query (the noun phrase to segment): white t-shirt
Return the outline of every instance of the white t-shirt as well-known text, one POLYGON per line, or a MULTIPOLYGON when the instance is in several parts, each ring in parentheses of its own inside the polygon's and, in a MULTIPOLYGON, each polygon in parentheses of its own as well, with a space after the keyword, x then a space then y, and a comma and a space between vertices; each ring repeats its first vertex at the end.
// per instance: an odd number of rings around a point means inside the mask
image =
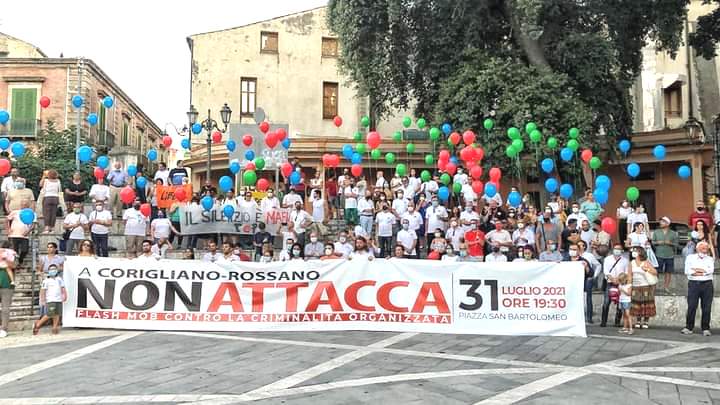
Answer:
POLYGON ((475 220, 479 222, 479 215, 475 210, 468 212, 464 210, 463 210, 460 215, 461 227, 465 233, 471 230, 473 228, 470 224, 472 220, 475 220), (462 224, 463 222, 467 222, 469 224, 462 224))
POLYGON ((298 202, 302 203, 302 200, 300 196, 296 193, 287 193, 283 198, 283 204, 284 206, 294 208, 294 203, 298 202))
POLYGON ((126 210, 123 215, 123 220, 125 220, 125 236, 145 236, 146 234, 147 221, 144 215, 139 211, 132 207, 126 210))
POLYGON ((96 201, 105 201, 109 200, 110 194, 110 190, 108 186, 103 184, 93 184, 88 194, 91 200, 96 201))
POLYGON ((402 188, 403 194, 403 198, 407 200, 413 200, 415 195, 415 186, 409 182, 407 186, 402 188))
POLYGON ((362 216, 363 215, 368 215, 372 216, 373 214, 373 205, 372 200, 369 200, 365 198, 360 198, 357 204, 358 214, 362 216))
POLYGON ((393 226, 396 221, 396 217, 392 213, 388 212, 381 212, 376 215, 376 223, 378 224, 377 231, 378 236, 385 237, 392 237, 392 230, 393 226))
POLYGON ((404 198, 400 199, 397 199, 393 200, 392 207, 399 216, 402 216, 407 210, 408 204, 408 200, 404 198))
POLYGON ((162 179, 163 181, 163 185, 168 185, 168 177, 170 172, 169 169, 165 169, 167 170, 157 170, 154 176, 153 180, 155 181, 158 179, 162 179))
POLYGON ((626 208, 621 206, 617 208, 616 213, 617 217, 620 219, 627 219, 629 215, 633 212, 633 210, 630 206, 626 208))
POLYGON ((222 259, 223 258, 223 254, 221 252, 217 251, 214 254, 210 252, 206 252, 202 257, 202 261, 209 262, 216 262, 222 259))
POLYGON ((468 180, 468 178, 467 174, 463 173, 458 173, 454 175, 453 180, 454 183, 459 183, 463 185, 467 184, 468 180))
POLYGON ((403 214, 400 219, 404 220, 407 219, 409 223, 409 231, 415 231, 421 227, 422 221, 422 217, 420 213, 414 210, 411 214, 409 211, 403 214))
POLYGON ((491 198, 484 194, 481 198, 483 199, 486 205, 489 205, 491 201, 495 201, 499 208, 502 204, 502 197, 500 193, 496 191, 496 194, 491 198))
POLYGON ((265 197, 260 201, 260 207, 263 214, 268 213, 271 209, 276 208, 280 208, 279 199, 278 201, 277 197, 271 197, 273 198, 265 197))
POLYGON ((289 215, 291 220, 294 225, 294 230, 296 234, 303 234, 307 231, 302 225, 306 220, 310 220, 312 223, 312 218, 309 213, 304 210, 296 211, 298 210, 292 210, 289 215))
POLYGON ((62 289, 65 287, 63 279, 59 277, 49 277, 43 280, 41 288, 46 291, 45 292, 46 303, 51 303, 62 302, 62 289))
POLYGON ((10 191, 15 189, 15 180, 10 176, 8 176, 3 179, 1 186, 0 184, 0 189, 3 193, 7 193, 10 191))
MULTIPOLYGON (((112 213, 106 209, 101 211, 94 211, 90 213, 89 220, 98 220, 103 221, 112 220, 112 213)), ((98 224, 92 224, 91 227, 91 232, 100 235, 105 235, 109 233, 110 229, 109 227, 104 225, 98 224)))
POLYGON ((167 238, 170 236, 171 226, 171 221, 167 218, 157 218, 151 221, 151 228, 154 227, 155 231, 152 236, 155 238, 167 238))
POLYGON ((513 242, 518 246, 528 246, 535 247, 535 237, 534 232, 526 227, 522 231, 518 229, 513 232, 512 238, 513 242), (524 239, 526 242, 523 244, 519 242, 519 239, 524 239))
MULTIPOLYGON (((635 223, 642 223, 647 224, 648 222, 648 218, 646 213, 639 213, 633 212, 628 215, 627 219, 627 223, 629 227, 630 232, 631 232, 635 229, 633 228, 635 223)), ((647 231, 647 229, 644 230, 647 231)))
POLYGON ((417 240, 417 235, 414 231, 410 230, 405 230, 403 229, 398 232, 396 239, 398 243, 404 247, 406 254, 411 255, 416 255, 416 250, 414 247, 411 251, 410 249, 413 245, 413 241, 417 240))
POLYGON ((610 276, 616 279, 621 273, 627 272, 628 268, 628 260, 624 256, 620 256, 619 262, 614 255, 610 255, 605 257, 603 263, 603 271, 606 276, 610 276))
POLYGON ((486 235, 486 240, 490 243, 502 244, 503 243, 512 243, 512 238, 509 232, 503 229, 499 231, 495 230, 490 231, 486 235))
POLYGON ((633 247, 646 247, 646 246, 648 242, 648 238, 646 234, 644 233, 640 233, 632 232, 628 234, 632 248, 633 247))
POLYGON ((507 262, 507 258, 505 255, 501 254, 496 254, 492 253, 485 256, 485 262, 507 262))
POLYGON ((166 253, 170 248, 169 244, 165 243, 162 247, 159 247, 158 244, 154 244, 151 248, 151 253, 156 256, 160 258, 165 258, 166 254, 166 253))
POLYGON ((440 229, 444 231, 447 226, 445 222, 440 219, 443 218, 447 219, 448 215, 446 208, 443 206, 439 205, 436 207, 431 206, 426 209, 426 213, 425 217, 427 221, 428 225, 427 229, 427 233, 434 233, 436 229, 440 229))
POLYGON ((474 203, 477 199, 477 195, 473 190, 471 185, 466 183, 462 187, 461 191, 465 200, 465 202, 470 203, 474 203))
POLYGON ((312 218, 314 222, 319 223, 323 222, 325 218, 325 208, 323 199, 312 199, 312 218))
POLYGON ((56 179, 54 180, 49 179, 45 179, 43 188, 45 197, 58 197, 61 190, 61 186, 60 181, 56 179))
POLYGON ((334 245, 334 249, 335 253, 341 254, 343 258, 347 258, 354 250, 354 249, 353 245, 347 242, 343 243, 339 242, 335 242, 334 245))
POLYGON ((410 177, 408 179, 409 181, 408 185, 413 191, 413 195, 420 190, 420 187, 422 183, 421 179, 420 179, 416 177, 410 177))
POLYGON ((580 212, 578 213, 573 213, 569 215, 568 216, 566 222, 566 227, 569 223, 570 219, 576 219, 578 228, 580 228, 584 220, 585 221, 589 221, 587 217, 584 213, 580 212))
POLYGON ((350 186, 346 186, 348 187, 343 187, 343 194, 345 198, 345 208, 350 209, 357 208, 357 198, 358 192, 357 188, 350 186))
POLYGON ((441 257, 441 261, 446 261, 457 262, 459 259, 460 258, 456 255, 450 256, 446 254, 441 257))
POLYGON ((450 239, 454 250, 459 252, 460 243, 460 239, 464 237, 465 232, 459 226, 454 228, 450 227, 446 230, 445 235, 445 239, 450 239))
POLYGON ((380 189, 384 188, 389 186, 388 182, 383 178, 385 177, 381 177, 376 179, 375 188, 380 189))
POLYGON ((431 180, 423 184, 426 197, 427 200, 431 200, 432 194, 437 192, 439 188, 438 184, 435 180, 431 180))
POLYGON ((70 234, 69 239, 76 240, 80 240, 84 239, 85 233, 83 226, 88 224, 88 218, 82 213, 77 214, 73 212, 67 214, 65 218, 63 223, 66 225, 75 225, 79 222, 81 226, 78 226, 73 229, 70 234))

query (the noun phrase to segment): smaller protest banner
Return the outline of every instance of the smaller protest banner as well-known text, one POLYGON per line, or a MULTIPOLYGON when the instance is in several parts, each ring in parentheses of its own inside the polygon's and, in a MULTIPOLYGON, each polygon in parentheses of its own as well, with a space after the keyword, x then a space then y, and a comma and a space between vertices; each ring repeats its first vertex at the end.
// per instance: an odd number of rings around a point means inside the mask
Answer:
POLYGON ((157 198, 157 207, 163 209, 167 209, 171 207, 173 203, 177 201, 175 195, 175 191, 181 188, 185 190, 186 200, 189 200, 192 195, 192 184, 184 184, 186 185, 174 186, 170 186, 160 185, 156 186, 155 190, 157 198))

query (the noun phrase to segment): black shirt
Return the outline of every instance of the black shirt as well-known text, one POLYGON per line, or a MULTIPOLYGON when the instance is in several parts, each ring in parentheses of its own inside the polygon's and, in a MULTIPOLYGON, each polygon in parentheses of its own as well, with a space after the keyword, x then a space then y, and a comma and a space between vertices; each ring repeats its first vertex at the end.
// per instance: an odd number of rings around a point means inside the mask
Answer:
POLYGON ((175 168, 171 170, 170 171, 168 177, 168 182, 173 185, 182 185, 182 181, 183 177, 188 177, 188 173, 186 169, 184 167, 182 168, 175 168))
POLYGON ((255 247, 255 253, 258 255, 262 255, 262 247, 263 243, 271 242, 271 235, 266 231, 259 231, 253 235, 253 240, 255 247))
MULTIPOLYGON (((82 182, 80 184, 76 184, 72 181, 66 186, 66 189, 72 192, 87 192, 87 188, 85 186, 82 182)), ((64 194, 65 201, 74 203, 76 202, 80 203, 84 202, 86 194, 82 196, 78 196, 69 194, 64 194)))

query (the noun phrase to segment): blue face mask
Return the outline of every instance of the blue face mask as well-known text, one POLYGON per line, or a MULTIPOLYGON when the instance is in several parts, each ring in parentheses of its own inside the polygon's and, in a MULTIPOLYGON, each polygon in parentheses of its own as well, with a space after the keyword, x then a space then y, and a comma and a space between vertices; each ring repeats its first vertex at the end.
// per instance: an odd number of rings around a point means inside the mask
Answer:
POLYGON ((59 272, 55 269, 52 269, 48 271, 48 276, 51 277, 56 277, 58 273, 59 272))

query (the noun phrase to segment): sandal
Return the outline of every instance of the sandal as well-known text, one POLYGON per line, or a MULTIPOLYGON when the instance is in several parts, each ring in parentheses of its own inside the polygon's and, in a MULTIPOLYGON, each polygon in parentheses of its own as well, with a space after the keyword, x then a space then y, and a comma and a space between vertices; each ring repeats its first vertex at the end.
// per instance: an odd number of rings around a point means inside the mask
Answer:
POLYGON ((38 327, 37 323, 34 323, 33 325, 33 329, 32 331, 33 335, 38 335, 39 331, 39 327, 38 327))
POLYGON ((635 329, 639 329, 641 328, 641 324, 640 323, 636 323, 634 326, 635 329))
POLYGON ((633 335, 634 333, 635 332, 631 329, 627 331, 628 336, 629 335, 633 335))

